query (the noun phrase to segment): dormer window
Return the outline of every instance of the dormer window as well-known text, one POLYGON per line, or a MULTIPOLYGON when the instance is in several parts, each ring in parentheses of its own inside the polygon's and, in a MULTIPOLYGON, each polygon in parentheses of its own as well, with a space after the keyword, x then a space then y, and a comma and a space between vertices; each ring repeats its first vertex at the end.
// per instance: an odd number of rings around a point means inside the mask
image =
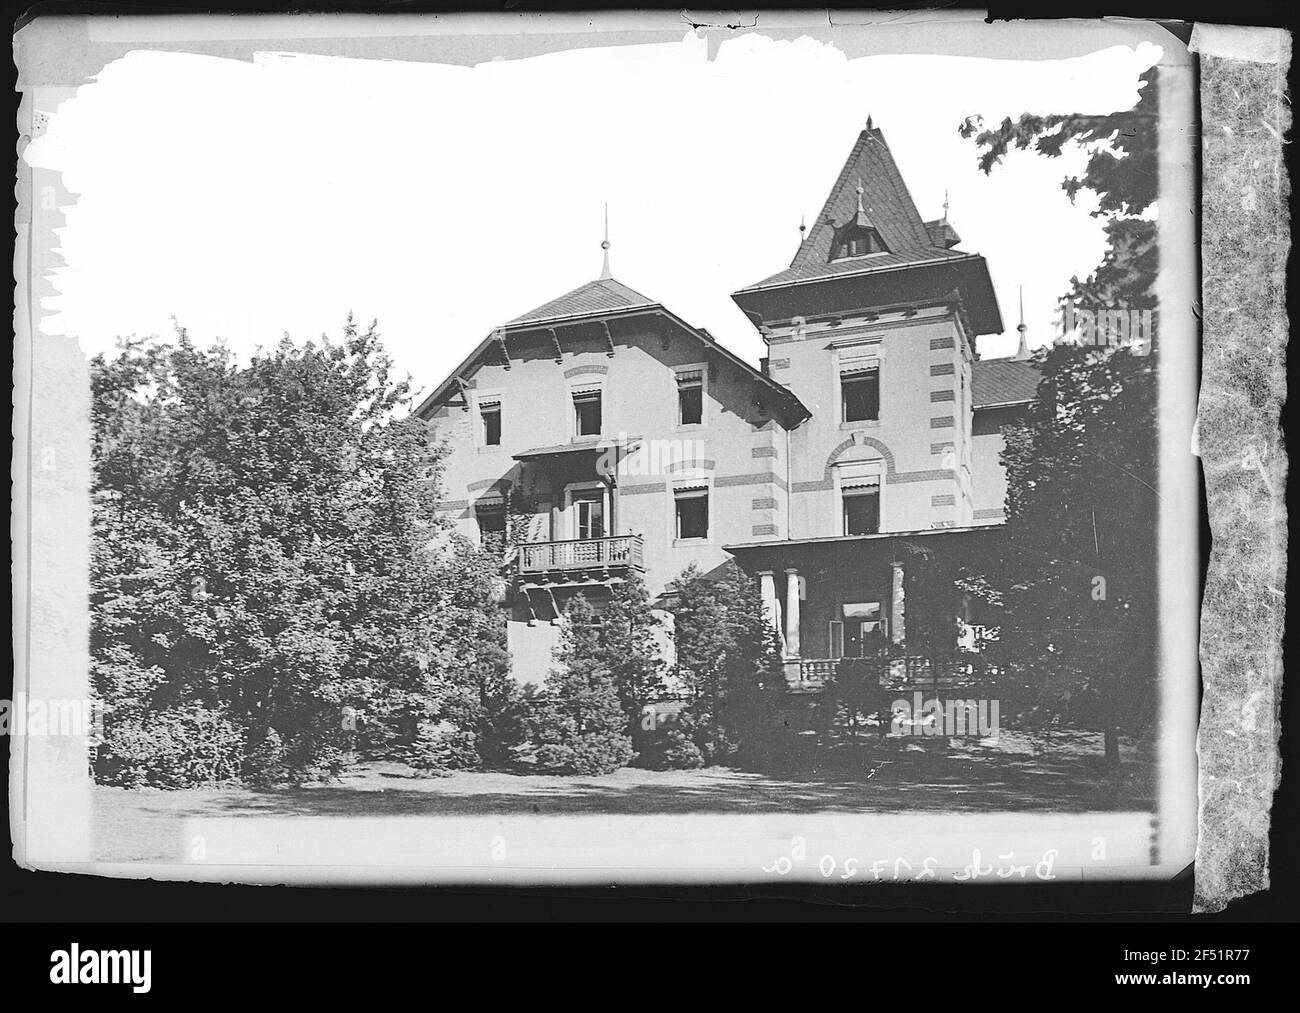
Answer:
POLYGON ((854 223, 836 237, 832 260, 836 260, 864 256, 875 253, 888 252, 876 228, 860 226, 854 223))

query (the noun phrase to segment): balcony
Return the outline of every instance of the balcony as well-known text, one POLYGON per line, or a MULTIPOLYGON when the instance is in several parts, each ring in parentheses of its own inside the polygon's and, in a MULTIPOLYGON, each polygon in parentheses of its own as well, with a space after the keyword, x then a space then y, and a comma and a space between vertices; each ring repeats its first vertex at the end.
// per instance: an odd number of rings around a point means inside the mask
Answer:
POLYGON ((518 570, 520 576, 567 575, 585 571, 606 571, 631 568, 643 570, 643 539, 638 535, 620 535, 600 538, 527 543, 519 545, 518 570))

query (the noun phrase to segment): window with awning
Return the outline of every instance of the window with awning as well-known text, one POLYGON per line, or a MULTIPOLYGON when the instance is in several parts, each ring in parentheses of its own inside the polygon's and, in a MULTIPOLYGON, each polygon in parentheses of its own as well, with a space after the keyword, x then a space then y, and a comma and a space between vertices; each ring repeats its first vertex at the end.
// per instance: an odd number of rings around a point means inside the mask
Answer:
POLYGON ((483 446, 497 446, 501 445, 502 427, 502 414, 500 398, 484 399, 479 401, 480 429, 483 446))
POLYGON ((675 535, 676 539, 707 539, 709 534, 709 492, 707 484, 680 486, 674 489, 675 535))
POLYGON ((865 360, 856 363, 842 365, 840 371, 842 418, 843 422, 874 421, 879 420, 879 364, 874 360, 865 360))
POLYGON ((880 533, 880 476, 876 465, 848 466, 841 470, 839 485, 841 496, 843 535, 863 535, 880 533))
POLYGON ((574 390, 572 394, 574 409, 574 430, 576 436, 600 435, 602 424, 602 393, 599 388, 574 390))
POLYGON ((702 370, 683 370, 676 374, 678 398, 678 424, 683 425, 701 424, 703 420, 703 411, 704 379, 702 370))

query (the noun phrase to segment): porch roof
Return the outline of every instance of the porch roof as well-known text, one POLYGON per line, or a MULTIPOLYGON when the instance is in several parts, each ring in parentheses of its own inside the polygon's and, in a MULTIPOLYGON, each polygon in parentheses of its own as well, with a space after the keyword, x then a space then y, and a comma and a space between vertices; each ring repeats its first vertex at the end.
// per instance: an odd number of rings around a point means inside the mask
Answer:
POLYGON ((640 443, 642 438, 638 436, 624 436, 616 439, 602 436, 575 441, 568 443, 535 448, 513 455, 513 460, 524 461, 547 457, 613 449, 629 454, 640 443))
POLYGON ((867 535, 826 536, 798 539, 771 539, 723 546, 724 550, 733 553, 749 550, 791 548, 829 545, 848 546, 875 542, 922 537, 938 537, 1004 530, 1005 524, 961 527, 931 528, 908 531, 886 532, 867 535))

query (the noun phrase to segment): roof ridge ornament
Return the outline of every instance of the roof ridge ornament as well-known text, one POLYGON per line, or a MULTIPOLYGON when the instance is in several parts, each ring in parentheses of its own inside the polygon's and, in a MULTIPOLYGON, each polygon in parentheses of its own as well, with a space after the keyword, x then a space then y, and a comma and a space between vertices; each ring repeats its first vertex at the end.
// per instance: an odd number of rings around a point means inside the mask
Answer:
POLYGON ((864 206, 863 198, 865 191, 861 177, 859 177, 856 190, 857 200, 856 225, 862 228, 875 229, 874 223, 871 219, 867 210, 864 206))
POLYGON ((1027 326, 1024 319, 1023 298, 1023 284, 1019 290, 1019 321, 1017 328, 1019 335, 1019 343, 1017 352, 1014 360, 1021 361, 1028 360, 1031 356, 1027 344, 1027 326))
POLYGON ((609 227, 608 202, 606 201, 604 207, 604 236, 601 246, 603 253, 603 262, 600 280, 612 280, 609 251, 611 244, 609 240, 609 227))

